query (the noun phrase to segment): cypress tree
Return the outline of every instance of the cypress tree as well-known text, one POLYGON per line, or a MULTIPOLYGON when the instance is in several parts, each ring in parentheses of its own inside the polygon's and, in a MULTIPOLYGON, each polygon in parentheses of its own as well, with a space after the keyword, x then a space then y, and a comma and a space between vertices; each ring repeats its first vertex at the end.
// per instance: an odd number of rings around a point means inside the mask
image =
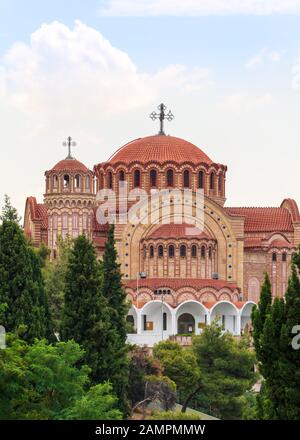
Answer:
POLYGON ((2 211, 0 230, 0 296, 1 324, 5 327, 7 332, 12 332, 17 330, 21 326, 25 328, 23 336, 28 342, 32 342, 35 337, 40 338, 47 337, 51 339, 53 336, 51 332, 51 319, 48 310, 47 299, 45 295, 44 287, 39 259, 36 255, 34 251, 29 245, 18 223, 19 218, 15 209, 11 206, 9 198, 6 195, 5 202, 5 206, 2 211))
POLYGON ((113 358, 113 349, 114 331, 110 323, 110 315, 108 305, 106 300, 101 294, 101 279, 100 266, 97 261, 95 251, 91 242, 84 236, 79 236, 74 242, 73 248, 71 249, 66 272, 64 306, 61 325, 61 338, 65 341, 73 339, 83 347, 85 351, 85 361, 92 370, 91 375, 93 382, 102 382, 109 379, 109 374, 113 358))
POLYGON ((272 303, 272 296, 271 285, 269 277, 266 272, 263 285, 261 291, 260 300, 257 307, 254 308, 252 312, 253 336, 254 345, 256 352, 258 360, 260 361, 261 351, 261 338, 263 331, 264 324, 268 313, 270 312, 270 308, 272 303))
POLYGON ((102 264, 103 277, 102 286, 102 293, 104 297, 108 299, 109 304, 111 308, 111 320, 121 339, 121 341, 125 343, 126 339, 126 318, 128 311, 128 306, 126 303, 126 295, 125 290, 122 284, 122 277, 119 264, 117 261, 117 253, 115 245, 114 230, 114 225, 111 225, 108 234, 108 239, 105 246, 105 251, 102 264))
MULTIPOLYGON (((292 273, 286 294, 286 320, 282 327, 281 332, 280 348, 281 352, 280 367, 280 374, 284 385, 283 389, 284 391, 286 419, 300 420, 300 349, 295 349, 292 344, 292 340, 295 336, 293 328, 300 325, 300 288, 299 275, 295 264, 292 265, 292 273)), ((294 260, 294 262, 300 261, 299 260, 300 251, 294 260)))
POLYGON ((270 313, 266 317, 260 343, 260 370, 265 380, 265 395, 269 402, 265 409, 265 412, 263 418, 272 419, 285 419, 286 417, 284 393, 284 383, 283 383, 280 369, 281 359, 281 349, 280 344, 282 327, 285 321, 285 304, 283 299, 276 298, 270 309, 270 313))
POLYGON ((127 396, 129 371, 128 347, 126 344, 126 318, 129 306, 126 302, 126 295, 125 290, 122 284, 122 278, 120 266, 117 260, 117 253, 115 245, 114 230, 114 225, 111 225, 109 231, 102 263, 102 274, 103 276, 101 290, 103 295, 108 301, 110 312, 111 323, 116 332, 117 337, 115 341, 115 356, 118 361, 118 365, 114 365, 111 374, 111 380, 113 384, 114 390, 118 397, 123 411, 127 413, 127 396))

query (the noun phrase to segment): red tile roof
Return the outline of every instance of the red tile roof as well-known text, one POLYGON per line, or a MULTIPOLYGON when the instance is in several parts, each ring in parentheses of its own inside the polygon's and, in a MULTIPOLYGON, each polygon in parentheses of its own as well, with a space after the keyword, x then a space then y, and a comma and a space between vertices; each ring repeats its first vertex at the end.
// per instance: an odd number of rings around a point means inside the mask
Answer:
MULTIPOLYGON (((164 288, 168 288, 176 291, 177 290, 183 287, 189 287, 193 288, 197 290, 204 288, 214 288, 218 290, 224 288, 228 288, 233 292, 234 290, 239 289, 236 284, 227 282, 223 280, 201 279, 189 279, 173 278, 169 279, 159 278, 148 278, 144 279, 139 279, 139 288, 148 288, 153 289, 164 288)), ((129 288, 136 289, 137 284, 137 280, 130 280, 124 282, 125 286, 129 288)))
POLYGON ((245 216, 245 232, 293 232, 293 227, 292 218, 290 213, 288 209, 282 208, 225 208, 225 210, 229 215, 238 216, 245 216))
POLYGON ((194 164, 204 163, 210 165, 213 163, 212 161, 203 151, 193 144, 180 138, 162 135, 157 135, 137 139, 130 142, 119 149, 108 161, 111 164, 115 164, 121 162, 128 165, 137 161, 144 163, 151 162, 157 162, 162 163, 172 161, 178 163, 190 162, 194 164))
MULTIPOLYGON (((204 301, 202 302, 197 300, 195 301, 200 303, 198 304, 201 304, 209 310, 211 309, 217 304, 223 301, 224 300, 208 302, 204 301)), ((143 308, 143 306, 149 302, 151 301, 148 301, 134 300, 133 299, 132 304, 139 309, 143 308)), ((239 309, 241 310, 246 303, 246 301, 242 301, 236 302, 229 301, 230 303, 234 305, 239 309)), ((167 304, 174 309, 180 306, 182 304, 177 304, 175 305, 171 304, 167 304)))
POLYGON ((64 159, 59 162, 53 167, 51 171, 58 171, 56 172, 63 171, 72 171, 87 172, 88 168, 82 163, 75 159, 64 159))
POLYGON ((44 204, 37 204, 36 211, 37 217, 40 219, 41 223, 41 228, 43 229, 47 229, 48 227, 48 219, 47 206, 44 204))
POLYGON ((34 221, 40 221, 41 223, 41 228, 43 229, 47 229, 48 227, 48 218, 47 209, 46 205, 42 204, 38 204, 35 197, 28 197, 27 199, 27 203, 29 204, 31 219, 34 221))
POLYGON ((188 237, 186 238, 210 239, 207 233, 206 233, 199 228, 194 225, 190 225, 184 223, 180 224, 165 224, 160 226, 151 233, 147 238, 159 239, 168 238, 179 238, 188 237))
POLYGON ((287 248, 292 249, 294 247, 291 243, 286 240, 282 239, 283 240, 278 239, 273 241, 269 244, 269 248, 287 248))

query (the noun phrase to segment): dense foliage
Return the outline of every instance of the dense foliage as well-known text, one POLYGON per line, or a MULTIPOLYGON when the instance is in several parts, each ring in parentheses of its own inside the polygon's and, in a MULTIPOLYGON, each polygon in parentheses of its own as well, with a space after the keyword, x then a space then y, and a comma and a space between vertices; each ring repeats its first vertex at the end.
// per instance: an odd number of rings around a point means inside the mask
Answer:
POLYGON ((79 419, 83 418, 92 419, 120 418, 120 413, 116 408, 116 399, 111 393, 111 388, 107 383, 93 388, 89 388, 89 367, 85 365, 78 366, 78 362, 82 359, 84 353, 78 344, 72 341, 50 345, 44 340, 35 340, 31 345, 16 336, 10 335, 7 341, 7 348, 0 351, 0 419, 12 420, 21 419, 49 420, 58 419, 79 419))
POLYGON ((298 420, 300 416, 300 349, 292 346, 300 321, 300 284, 299 280, 300 258, 300 249, 293 258, 292 271, 285 299, 275 298, 273 305, 270 301, 271 288, 266 279, 258 306, 254 311, 252 317, 254 329, 254 339, 260 371, 264 379, 263 385, 257 400, 257 417, 261 419, 293 419, 298 420), (268 295, 264 294, 268 289, 268 295))

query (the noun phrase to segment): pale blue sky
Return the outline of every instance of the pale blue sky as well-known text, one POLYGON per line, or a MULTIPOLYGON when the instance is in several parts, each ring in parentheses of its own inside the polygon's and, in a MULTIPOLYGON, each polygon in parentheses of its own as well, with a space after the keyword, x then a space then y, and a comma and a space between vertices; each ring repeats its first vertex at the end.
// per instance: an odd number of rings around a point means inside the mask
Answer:
MULTIPOLYGON (((139 17, 125 16, 137 0, 84 1, 30 0, 0 0, 0 111, 2 121, 1 152, 0 197, 7 191, 22 214, 24 198, 28 195, 35 195, 42 201, 44 172, 65 155, 61 145, 63 138, 71 134, 78 140, 76 156, 90 166, 108 158, 113 151, 130 139, 156 132, 157 128, 147 116, 163 99, 177 117, 168 128, 168 133, 186 138, 201 147, 213 160, 229 165, 227 180, 228 205, 279 205, 284 197, 294 197, 300 203, 300 187, 298 175, 300 132, 300 12, 286 9, 291 1, 273 0, 284 9, 275 14, 257 15, 251 0, 245 0, 250 9, 243 13, 233 10, 224 15, 220 12, 210 11, 204 15, 193 9, 196 0, 189 0, 189 9, 179 10, 180 2, 167 0, 148 0, 151 7, 147 9, 147 0, 140 0, 146 8, 139 10, 139 17), (104 7, 109 8, 110 13, 103 13, 104 7)), ((263 3, 272 4, 272 0, 259 0, 263 3)), ((209 0, 199 0, 198 3, 209 4, 209 0)), ((223 0, 218 0, 221 9, 223 0)))

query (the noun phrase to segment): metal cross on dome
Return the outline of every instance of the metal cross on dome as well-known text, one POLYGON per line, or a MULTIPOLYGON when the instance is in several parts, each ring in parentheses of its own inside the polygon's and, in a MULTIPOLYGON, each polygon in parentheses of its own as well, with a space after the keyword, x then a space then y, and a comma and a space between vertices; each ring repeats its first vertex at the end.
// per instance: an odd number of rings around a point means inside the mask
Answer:
POLYGON ((71 153, 71 148, 72 146, 76 146, 76 142, 72 140, 71 136, 70 135, 67 139, 67 141, 64 141, 62 145, 66 147, 67 145, 68 149, 68 157, 67 155, 66 159, 74 159, 74 158, 71 153))
POLYGON ((161 135, 165 135, 164 128, 164 121, 165 119, 171 122, 174 118, 174 116, 171 111, 170 109, 168 113, 166 113, 166 111, 167 107, 162 103, 158 106, 159 113, 157 113, 154 111, 150 114, 150 118, 154 121, 157 119, 161 120, 160 121, 160 130, 158 134, 161 135))

